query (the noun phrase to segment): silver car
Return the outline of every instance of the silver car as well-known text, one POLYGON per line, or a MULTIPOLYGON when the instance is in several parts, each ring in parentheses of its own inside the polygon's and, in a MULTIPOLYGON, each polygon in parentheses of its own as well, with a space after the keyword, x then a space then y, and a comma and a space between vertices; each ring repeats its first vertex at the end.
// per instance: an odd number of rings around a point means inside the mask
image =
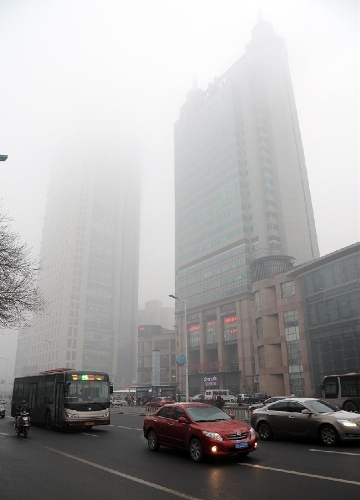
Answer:
POLYGON ((250 411, 254 410, 258 408, 261 408, 267 405, 276 401, 277 401, 288 398, 286 397, 288 396, 272 396, 274 397, 270 397, 267 399, 262 403, 258 403, 252 404, 249 408, 250 411))
POLYGON ((258 432, 260 439, 267 441, 276 436, 299 437, 318 438, 322 444, 328 446, 336 446, 340 441, 355 440, 360 440, 360 414, 344 411, 324 400, 313 398, 295 398, 294 397, 284 399, 255 410, 251 413, 251 426, 258 432))

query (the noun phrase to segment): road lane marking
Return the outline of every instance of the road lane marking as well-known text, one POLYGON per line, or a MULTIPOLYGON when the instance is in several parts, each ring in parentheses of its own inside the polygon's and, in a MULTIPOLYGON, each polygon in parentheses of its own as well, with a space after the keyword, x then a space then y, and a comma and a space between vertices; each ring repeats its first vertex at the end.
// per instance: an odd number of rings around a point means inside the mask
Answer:
POLYGON ((326 480, 330 481, 343 483, 355 485, 360 487, 360 482, 356 481, 342 479, 312 474, 295 471, 264 466, 254 464, 240 463, 238 464, 240 465, 260 469, 267 470, 289 474, 303 476, 311 478, 326 480))
POLYGON ((98 437, 98 435, 91 433, 82 432, 83 435, 87 435, 93 437, 98 437))
POLYGON ((6 436, 10 436, 10 434, 6 433, 0 433, 0 435, 6 436))
POLYGON ((124 473, 109 468, 86 460, 81 458, 46 446, 40 445, 43 448, 56 453, 65 457, 78 461, 82 463, 98 469, 115 475, 129 480, 140 484, 146 486, 162 491, 187 500, 202 500, 202 499, 188 495, 179 491, 156 484, 124 473))
POLYGON ((129 430, 133 430, 142 431, 143 429, 138 428, 134 428, 123 426, 119 426, 119 425, 115 427, 126 429, 129 430))
POLYGON ((347 455, 354 456, 360 456, 360 453, 345 452, 341 452, 329 450, 323 450, 313 449, 309 449, 310 452, 328 453, 335 454, 347 455))

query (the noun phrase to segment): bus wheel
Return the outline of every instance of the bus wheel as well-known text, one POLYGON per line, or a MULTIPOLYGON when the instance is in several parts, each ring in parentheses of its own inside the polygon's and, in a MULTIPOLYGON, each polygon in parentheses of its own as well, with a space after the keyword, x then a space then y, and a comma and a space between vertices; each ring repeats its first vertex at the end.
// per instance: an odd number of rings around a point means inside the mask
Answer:
POLYGON ((45 426, 47 430, 51 430, 53 426, 53 423, 51 413, 49 410, 46 414, 45 421, 45 426))
POLYGON ((357 410, 357 408, 354 402, 352 401, 346 401, 343 406, 343 408, 345 411, 352 412, 356 412, 357 410))

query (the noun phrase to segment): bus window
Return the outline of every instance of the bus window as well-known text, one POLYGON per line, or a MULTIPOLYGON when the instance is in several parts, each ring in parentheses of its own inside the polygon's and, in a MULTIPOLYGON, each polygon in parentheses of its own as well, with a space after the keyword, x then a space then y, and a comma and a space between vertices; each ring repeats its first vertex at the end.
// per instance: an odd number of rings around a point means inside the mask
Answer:
POLYGON ((339 391, 337 377, 333 377, 333 378, 328 377, 324 382, 324 397, 327 398, 337 398, 338 396, 338 389, 339 391))

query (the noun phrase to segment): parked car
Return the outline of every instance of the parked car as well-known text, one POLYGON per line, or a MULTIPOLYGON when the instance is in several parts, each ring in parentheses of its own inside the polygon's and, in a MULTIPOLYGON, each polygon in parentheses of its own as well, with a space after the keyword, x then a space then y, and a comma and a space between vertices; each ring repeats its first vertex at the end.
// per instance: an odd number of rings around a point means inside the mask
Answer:
POLYGON ((1 405, 0 408, 0 418, 4 418, 5 416, 5 407, 1 405))
POLYGON ((205 402, 205 395, 202 393, 198 393, 200 394, 196 394, 191 398, 190 398, 192 402, 205 402))
POLYGON ((267 399, 270 397, 266 394, 262 393, 253 393, 249 395, 248 401, 249 405, 251 405, 257 403, 262 403, 267 399))
POLYGON ((260 408, 276 401, 277 401, 288 398, 286 397, 288 396, 273 396, 275 397, 270 397, 263 402, 253 404, 249 406, 249 410, 251 411, 255 409, 260 408))
POLYGON ((189 402, 191 403, 166 404, 153 415, 144 418, 143 433, 148 442, 148 446, 151 451, 157 451, 161 445, 188 450, 193 461, 200 462, 205 455, 247 455, 257 449, 257 440, 255 431, 247 424, 239 420, 235 420, 233 415, 229 415, 210 404, 189 402))
POLYGON ((236 396, 236 400, 239 406, 242 404, 247 404, 249 400, 250 395, 248 394, 241 393, 236 396))
POLYGON ((119 399, 114 399, 111 403, 111 407, 119 407, 126 406, 127 404, 127 402, 123 400, 119 399))
POLYGON ((172 398, 168 397, 156 397, 152 400, 146 403, 146 410, 153 411, 157 409, 166 404, 175 403, 175 402, 172 398))
POLYGON ((356 413, 344 411, 324 400, 313 398, 299 398, 291 397, 268 405, 253 411, 250 418, 252 427, 258 432, 260 438, 265 441, 269 440, 276 436, 316 438, 325 446, 334 446, 341 441, 356 440, 360 440, 360 415, 356 413))

